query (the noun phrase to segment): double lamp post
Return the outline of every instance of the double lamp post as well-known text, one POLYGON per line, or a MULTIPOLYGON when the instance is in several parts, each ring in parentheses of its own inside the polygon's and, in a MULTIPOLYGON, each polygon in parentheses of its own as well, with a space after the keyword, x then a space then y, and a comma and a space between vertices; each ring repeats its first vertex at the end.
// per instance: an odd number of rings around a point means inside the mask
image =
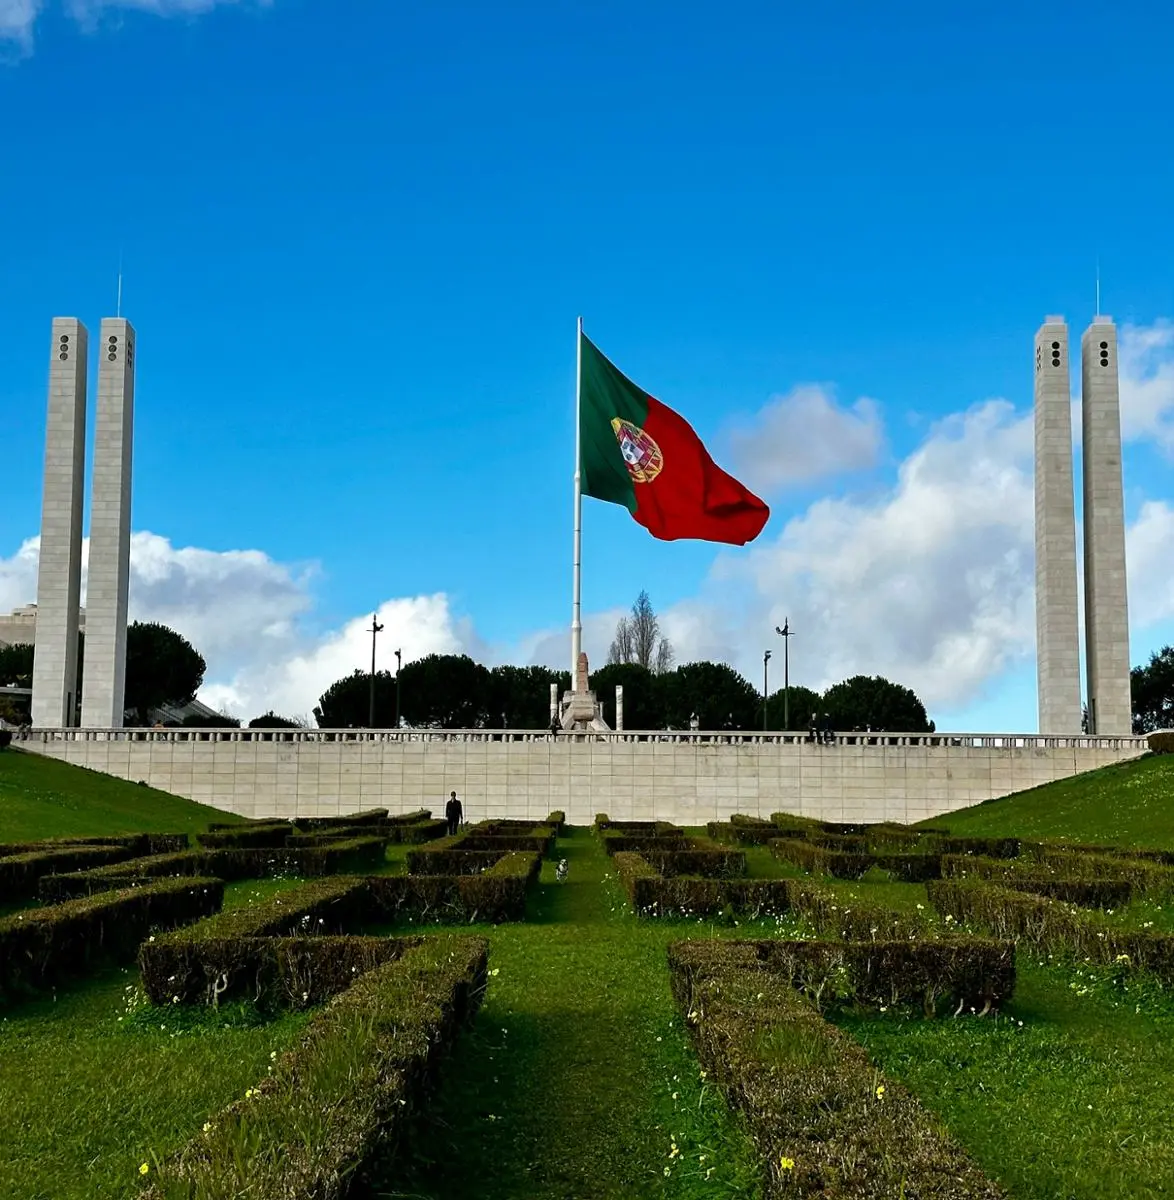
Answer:
MULTIPOLYGON (((368 631, 372 636, 371 661, 371 669, 369 683, 369 715, 368 728, 375 728, 375 693, 376 661, 376 635, 383 630, 384 626, 377 621, 377 613, 373 613, 372 626, 368 631)), ((401 650, 397 649, 393 652, 397 660, 395 706, 395 719, 394 728, 399 729, 400 725, 400 677, 402 661, 401 650)))
MULTIPOLYGON (((789 638, 794 635, 789 626, 789 618, 785 618, 784 625, 780 627, 776 626, 776 633, 784 639, 784 715, 783 728, 785 732, 789 727, 789 638)), ((763 699, 763 729, 765 733, 769 728, 768 706, 769 702, 768 665, 773 652, 768 648, 763 655, 764 676, 763 699)))

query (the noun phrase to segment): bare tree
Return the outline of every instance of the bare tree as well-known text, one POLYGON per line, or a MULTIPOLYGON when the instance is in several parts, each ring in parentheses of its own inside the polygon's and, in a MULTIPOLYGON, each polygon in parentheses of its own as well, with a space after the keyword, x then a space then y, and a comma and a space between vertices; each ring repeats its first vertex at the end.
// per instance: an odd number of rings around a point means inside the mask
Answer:
POLYGON ((642 590, 632 608, 631 616, 620 618, 608 657, 608 663, 635 663, 657 673, 665 672, 672 669, 674 654, 671 644, 661 633, 658 619, 652 607, 646 591, 642 590))

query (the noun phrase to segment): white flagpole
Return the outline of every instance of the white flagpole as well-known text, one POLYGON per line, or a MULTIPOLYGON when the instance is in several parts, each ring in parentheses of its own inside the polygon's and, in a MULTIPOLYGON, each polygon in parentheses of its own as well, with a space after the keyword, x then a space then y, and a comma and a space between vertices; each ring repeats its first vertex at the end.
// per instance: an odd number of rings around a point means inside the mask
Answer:
POLYGON ((576 690, 576 676, 582 638, 581 609, 581 544, 582 522, 581 459, 581 391, 582 335, 583 322, 580 316, 577 322, 576 361, 575 446, 573 540, 573 605, 571 635, 571 691, 576 690))

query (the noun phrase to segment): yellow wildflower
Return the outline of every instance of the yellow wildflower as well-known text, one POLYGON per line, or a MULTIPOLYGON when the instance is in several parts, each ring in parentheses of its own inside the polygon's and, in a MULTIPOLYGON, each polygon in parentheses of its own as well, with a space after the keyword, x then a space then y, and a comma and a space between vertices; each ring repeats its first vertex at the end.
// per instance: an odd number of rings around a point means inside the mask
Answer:
POLYGON ((148 1174, 149 1170, 149 1166, 147 1162, 143 1162, 139 1167, 139 1171, 140 1175, 144 1175, 148 1174))
POLYGON ((786 1171, 792 1170, 795 1164, 793 1159, 783 1155, 780 1159, 780 1166, 781 1170, 786 1171))

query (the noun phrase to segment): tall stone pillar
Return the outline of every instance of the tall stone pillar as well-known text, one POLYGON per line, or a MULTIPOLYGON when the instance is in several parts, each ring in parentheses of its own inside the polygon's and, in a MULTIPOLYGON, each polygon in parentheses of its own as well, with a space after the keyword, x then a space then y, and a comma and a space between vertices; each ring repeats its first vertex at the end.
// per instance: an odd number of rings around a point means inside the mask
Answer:
POLYGON ((1087 688, 1091 732, 1104 736, 1128 735, 1132 729, 1128 614, 1117 348, 1116 329, 1111 318, 1098 316, 1082 336, 1082 394, 1085 616, 1087 688))
POLYGON ((37 594, 36 642, 30 719, 36 728, 60 728, 74 725, 78 704, 76 692, 80 590, 87 375, 87 331, 75 317, 53 319, 37 594))
POLYGON ((1036 611, 1039 731, 1044 734, 1077 734, 1081 731, 1078 601, 1068 330, 1063 318, 1049 316, 1036 334, 1034 404, 1035 453, 1034 462, 1036 611))
POLYGON ((127 613, 128 602, 134 385, 135 333, 128 320, 108 317, 101 322, 87 582, 87 620, 82 725, 88 728, 122 728, 124 711, 127 613))
POLYGON ((624 728, 623 701, 623 685, 617 684, 615 687, 615 700, 616 730, 621 732, 624 728))

